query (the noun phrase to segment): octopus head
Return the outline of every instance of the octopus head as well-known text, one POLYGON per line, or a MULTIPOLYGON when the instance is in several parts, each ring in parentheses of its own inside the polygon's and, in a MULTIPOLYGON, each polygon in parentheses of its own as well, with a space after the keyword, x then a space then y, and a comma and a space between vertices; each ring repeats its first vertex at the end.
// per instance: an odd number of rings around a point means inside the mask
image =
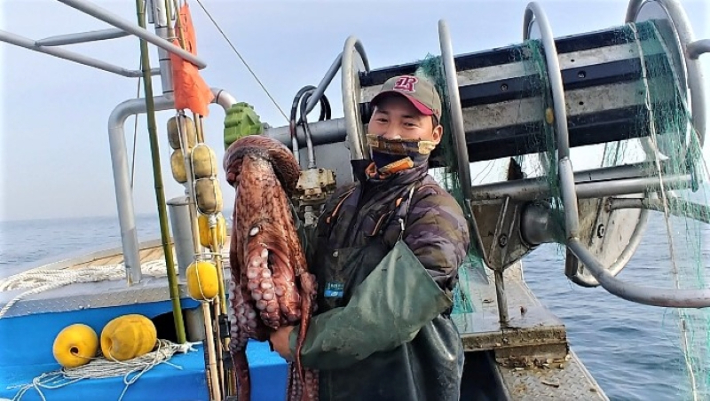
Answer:
POLYGON ((287 194, 291 196, 296 188, 300 173, 300 168, 295 158, 289 149, 279 141, 273 138, 261 135, 250 135, 241 138, 231 144, 224 153, 223 165, 226 175, 227 182, 234 187, 238 186, 239 177, 243 160, 245 157, 258 158, 268 161, 287 194))

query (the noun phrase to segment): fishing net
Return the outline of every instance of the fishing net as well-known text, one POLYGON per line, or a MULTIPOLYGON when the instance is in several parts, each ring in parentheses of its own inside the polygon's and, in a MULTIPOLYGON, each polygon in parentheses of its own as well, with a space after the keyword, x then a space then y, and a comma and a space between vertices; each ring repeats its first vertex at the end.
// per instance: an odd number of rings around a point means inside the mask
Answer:
MULTIPOLYGON (((663 184, 668 185, 674 177, 690 176, 690 186, 655 191, 643 203, 643 207, 660 212, 666 230, 669 263, 662 267, 670 270, 668 275, 676 288, 707 288, 702 242, 704 226, 708 221, 708 203, 707 194, 708 172, 697 133, 693 128, 686 90, 680 83, 685 81, 679 59, 673 58, 662 39, 668 37, 670 27, 663 23, 648 23, 630 24, 621 29, 620 35, 636 44, 639 59, 643 61, 643 74, 638 83, 638 92, 646 105, 645 118, 640 118, 638 129, 648 130, 648 140, 642 144, 647 154, 648 167, 646 173, 655 177, 663 184)), ((689 378, 689 394, 683 394, 684 399, 710 399, 710 311, 706 309, 678 309, 668 312, 676 315, 675 323, 678 327, 684 359, 683 366, 689 378)))
MULTIPOLYGON (((441 157, 445 160, 446 167, 434 171, 434 175, 437 180, 456 200, 465 212, 465 208, 462 185, 458 170, 459 162, 456 156, 455 141, 451 124, 451 111, 448 102, 443 101, 440 124, 442 125, 444 134, 439 145, 441 157)), ((465 261, 459 270, 460 281, 453 291, 454 301, 453 314, 468 313, 474 311, 472 292, 468 285, 472 281, 470 276, 475 275, 480 277, 485 276, 483 261, 475 246, 476 242, 471 229, 470 234, 470 244, 465 261)), ((448 98, 448 90, 444 71, 440 56, 427 55, 418 68, 414 75, 425 77, 432 81, 439 93, 442 100, 448 98)))
MULTIPOLYGON (((703 231, 710 220, 707 195, 708 170, 703 158, 701 143, 691 124, 692 119, 681 59, 667 48, 670 27, 661 20, 623 25, 615 29, 615 43, 628 45, 641 72, 631 83, 618 84, 618 94, 623 94, 630 104, 628 112, 635 116, 633 125, 626 128, 628 139, 598 145, 580 146, 571 150, 571 158, 575 171, 633 164, 639 164, 644 175, 650 179, 644 195, 613 197, 607 203, 614 213, 625 213, 632 209, 648 209, 650 222, 657 221, 656 225, 648 223, 647 230, 662 230, 668 242, 660 246, 667 249, 666 258, 659 257, 654 274, 663 274, 667 287, 700 289, 707 288, 704 260, 703 231)), ((529 140, 528 147, 540 152, 517 155, 513 159, 521 168, 524 177, 543 181, 549 189, 549 195, 539 201, 547 202, 554 220, 564 229, 564 210, 560 194, 557 150, 552 95, 542 43, 534 38, 514 47, 513 60, 522 63, 526 80, 526 90, 521 95, 521 101, 534 99, 532 108, 521 107, 520 121, 525 121, 529 140)), ((678 367, 686 372, 688 377, 687 394, 678 394, 684 399, 710 399, 710 311, 706 309, 669 309, 662 325, 676 324, 683 356, 678 367)), ((459 177, 453 135, 444 134, 439 151, 447 167, 438 170, 437 179, 463 205, 462 183, 459 177)), ((444 100, 448 95, 441 58, 429 55, 421 61, 417 73, 434 81, 444 100)), ((472 183, 476 185, 485 181, 505 181, 510 160, 498 160, 484 163, 477 174, 472 164, 472 183)), ((461 269, 461 282, 466 283, 469 275, 478 273, 485 267, 473 244, 467 261, 461 269)), ((462 284, 457 290, 454 313, 471 312, 471 289, 462 284)), ((448 103, 444 102, 442 122, 446 133, 452 133, 448 103)), ((559 255, 565 255, 565 246, 557 244, 556 248, 559 255)))

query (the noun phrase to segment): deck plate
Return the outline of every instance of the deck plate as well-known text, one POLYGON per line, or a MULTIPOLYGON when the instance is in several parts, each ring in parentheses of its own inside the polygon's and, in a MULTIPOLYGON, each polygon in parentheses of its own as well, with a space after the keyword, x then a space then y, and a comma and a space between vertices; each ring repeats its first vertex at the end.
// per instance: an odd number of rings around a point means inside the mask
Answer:
POLYGON ((569 355, 566 361, 554 362, 541 367, 535 366, 523 368, 519 367, 507 367, 497 363, 497 370, 509 399, 519 401, 552 399, 557 400, 608 400, 608 398, 578 358, 574 352, 570 350, 569 355))

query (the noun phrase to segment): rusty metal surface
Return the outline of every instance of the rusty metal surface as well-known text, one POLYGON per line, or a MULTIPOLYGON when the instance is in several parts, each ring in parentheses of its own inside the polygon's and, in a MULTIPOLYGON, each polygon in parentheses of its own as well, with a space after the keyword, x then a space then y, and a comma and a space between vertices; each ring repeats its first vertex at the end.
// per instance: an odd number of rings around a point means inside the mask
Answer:
POLYGON ((459 314, 451 316, 458 326, 466 351, 496 350, 496 355, 501 357, 514 354, 524 357, 538 357, 547 358, 564 357, 567 352, 566 330, 563 322, 541 304, 528 288, 523 279, 521 263, 516 263, 504 272, 509 321, 505 326, 500 324, 491 269, 486 269, 486 273, 489 277, 489 284, 485 285, 481 282, 469 283, 468 288, 476 310, 471 313, 459 314))
POLYGON ((557 361, 552 359, 528 366, 515 366, 503 364, 496 364, 497 372, 509 400, 522 401, 537 400, 608 400, 608 398, 600 387, 583 365, 574 352, 570 351, 567 357, 557 361))
POLYGON ((492 368, 507 400, 609 400, 575 354, 569 347, 563 322, 549 311, 535 296, 524 281, 522 263, 517 263, 504 272, 509 318, 507 325, 500 325, 496 301, 495 286, 492 279, 493 270, 485 269, 490 281, 487 285, 479 281, 467 283, 475 312, 453 315, 461 334, 466 352, 492 351, 492 368))

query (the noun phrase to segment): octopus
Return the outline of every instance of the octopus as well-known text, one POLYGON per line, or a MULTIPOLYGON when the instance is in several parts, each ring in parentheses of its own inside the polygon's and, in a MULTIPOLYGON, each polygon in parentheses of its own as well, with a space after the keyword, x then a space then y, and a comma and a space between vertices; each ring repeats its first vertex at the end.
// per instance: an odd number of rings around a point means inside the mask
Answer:
POLYGON ((300 171, 298 163, 286 146, 271 138, 258 135, 250 135, 236 141, 225 151, 224 164, 227 181, 236 190, 230 248, 230 268, 231 280, 229 287, 230 352, 234 369, 233 379, 237 382, 239 401, 250 401, 251 387, 246 350, 247 340, 268 341, 270 333, 286 325, 300 324, 294 361, 289 362, 287 397, 289 401, 317 401, 318 393, 317 371, 302 367, 300 355, 311 317, 315 309, 316 285, 315 276, 309 272, 291 208, 290 197, 295 191, 300 171))

